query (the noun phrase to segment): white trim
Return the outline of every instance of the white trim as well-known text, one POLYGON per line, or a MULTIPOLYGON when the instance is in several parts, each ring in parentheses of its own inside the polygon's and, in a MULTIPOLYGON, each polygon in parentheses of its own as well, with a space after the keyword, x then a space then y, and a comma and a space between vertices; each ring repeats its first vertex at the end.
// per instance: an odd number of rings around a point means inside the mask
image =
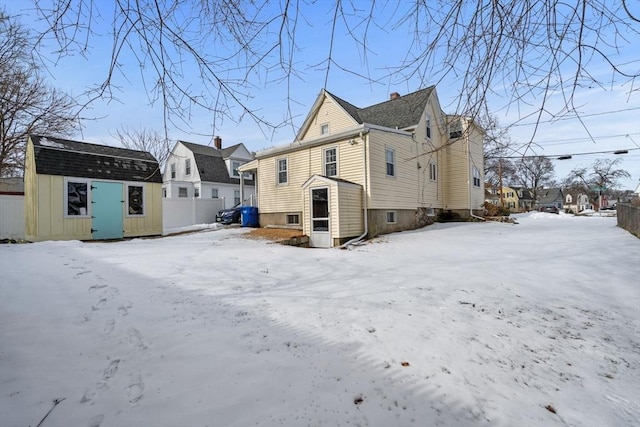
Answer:
POLYGON ((393 177, 393 178, 397 177, 397 170, 396 166, 395 149, 393 148, 385 147, 385 171, 386 177, 393 177), (393 173, 391 174, 390 175, 388 166, 390 163, 393 167, 393 173), (387 155, 388 157, 389 151, 392 155, 391 163, 390 161, 389 163, 387 155))

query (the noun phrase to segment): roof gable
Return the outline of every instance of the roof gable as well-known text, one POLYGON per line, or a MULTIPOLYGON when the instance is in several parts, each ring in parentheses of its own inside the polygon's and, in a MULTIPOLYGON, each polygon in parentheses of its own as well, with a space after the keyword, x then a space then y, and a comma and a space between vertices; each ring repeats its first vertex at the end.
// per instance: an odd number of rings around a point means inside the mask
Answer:
MULTIPOLYGON (((239 184, 241 179, 231 177, 229 173, 225 159, 232 155, 240 146, 244 147, 242 143, 226 148, 228 149, 219 150, 213 147, 182 141, 178 142, 193 153, 195 164, 201 181, 208 182, 235 184, 239 184)), ((253 185, 251 180, 246 180, 247 185, 253 185)))
POLYGON ((49 136, 31 135, 29 138, 34 147, 34 161, 37 174, 65 176, 82 178, 105 179, 120 181, 138 181, 162 183, 162 178, 158 162, 149 152, 69 140, 49 136))

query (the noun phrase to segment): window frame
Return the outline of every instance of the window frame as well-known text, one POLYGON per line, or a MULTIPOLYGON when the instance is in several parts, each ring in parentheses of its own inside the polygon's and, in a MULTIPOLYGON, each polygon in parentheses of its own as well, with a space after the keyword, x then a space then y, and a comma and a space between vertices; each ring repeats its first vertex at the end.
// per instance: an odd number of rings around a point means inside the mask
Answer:
POLYGON ((436 182, 437 180, 437 163, 432 160, 429 163, 429 177, 430 181, 436 182))
POLYGON ((288 157, 282 157, 276 159, 276 184, 279 186, 283 186, 288 185, 288 157), (285 167, 282 171, 280 167, 282 161, 285 167), (284 180, 281 179, 282 173, 284 173, 284 180))
POLYGON ((188 187, 178 187, 178 198, 187 198, 189 197, 188 192, 188 187), (185 194, 184 196, 182 195, 181 194, 181 190, 184 190, 185 194))
POLYGON ((431 138, 431 115, 430 113, 426 113, 425 120, 425 124, 426 138, 430 140, 431 138))
POLYGON ((142 183, 137 182, 135 183, 126 183, 125 197, 126 205, 126 217, 146 217, 146 186, 142 183), (136 187, 141 188, 142 194, 142 213, 131 213, 130 189, 136 187))
POLYGON ((300 214, 298 213, 289 213, 291 214, 286 214, 286 225, 300 225, 300 214))
POLYGON ((217 188, 211 188, 211 198, 219 198, 219 189, 217 188), (215 191, 215 196, 214 194, 215 191))
POLYGON ((199 198, 200 196, 200 188, 196 186, 194 186, 194 198, 199 198))
POLYGON ((386 223, 389 224, 396 224, 397 222, 397 212, 395 211, 386 211, 386 223))
POLYGON ((234 206, 240 205, 242 202, 240 192, 240 190, 235 190, 234 188, 234 206))
POLYGON ((238 168, 243 164, 239 161, 232 160, 231 163, 231 175, 234 177, 240 177, 240 172, 239 174, 238 168), (235 168, 234 166, 235 164, 235 168))
POLYGON ((176 163, 174 162, 173 161, 170 165, 170 173, 171 179, 175 179, 176 177, 176 163))
POLYGON ((324 148, 322 151, 323 169, 325 176, 330 177, 338 177, 338 149, 336 145, 332 147, 324 148), (334 151, 334 159, 331 163, 327 161, 327 155, 330 151, 334 151), (327 167, 333 165, 334 165, 335 169, 335 173, 331 175, 327 172, 327 167))
POLYGON ((329 133, 329 123, 324 123, 320 124, 320 135, 328 135, 329 133))
POLYGON ((479 170, 477 167, 473 166, 473 186, 479 188, 480 188, 481 184, 481 175, 479 170))
POLYGON ((191 174, 191 159, 185 159, 185 174, 186 176, 190 176, 191 174))
POLYGON ((386 176, 389 177, 396 177, 395 158, 395 150, 392 148, 385 148, 385 154, 386 176), (389 154, 391 154, 391 162, 389 162, 389 154), (390 169, 391 166, 391 171, 390 169))
POLYGON ((91 197, 92 199, 91 190, 91 180, 86 178, 77 178, 65 177, 64 181, 63 208, 64 218, 90 218, 92 214, 91 211, 91 197), (82 184, 86 185, 85 206, 86 213, 77 215, 69 214, 69 191, 69 183, 82 184))
POLYGON ((454 120, 449 123, 449 138, 452 139, 457 139, 462 137, 463 130, 462 121, 463 120, 457 119, 454 120))

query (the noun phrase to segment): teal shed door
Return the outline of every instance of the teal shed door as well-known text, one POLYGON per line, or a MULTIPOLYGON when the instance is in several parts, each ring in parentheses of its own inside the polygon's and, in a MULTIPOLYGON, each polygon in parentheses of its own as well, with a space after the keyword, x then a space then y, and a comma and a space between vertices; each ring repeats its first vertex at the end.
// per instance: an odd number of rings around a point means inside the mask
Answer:
POLYGON ((93 239, 117 239, 123 237, 123 184, 111 182, 100 182, 94 181, 91 186, 92 204, 92 233, 93 239))

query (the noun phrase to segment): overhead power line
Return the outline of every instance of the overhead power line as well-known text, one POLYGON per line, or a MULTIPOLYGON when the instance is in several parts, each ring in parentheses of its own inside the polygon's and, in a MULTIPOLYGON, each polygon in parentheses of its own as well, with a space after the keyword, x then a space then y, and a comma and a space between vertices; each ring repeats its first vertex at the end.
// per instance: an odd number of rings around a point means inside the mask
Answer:
POLYGON ((543 120, 529 123, 518 123, 516 122, 508 126, 509 127, 528 126, 537 125, 541 123, 551 123, 559 121, 572 120, 582 118, 597 116, 612 114, 636 110, 640 110, 640 107, 632 107, 625 109, 602 112, 587 114, 581 114, 574 116, 568 117, 564 116, 552 119, 547 120, 543 120))
POLYGON ((621 149, 613 150, 590 152, 573 153, 569 153, 550 155, 533 155, 511 156, 499 156, 495 158, 502 159, 514 159, 533 158, 542 157, 551 159, 564 160, 569 159, 574 156, 590 155, 597 154, 626 154, 630 151, 636 150, 640 150, 640 148, 625 148, 621 149))

